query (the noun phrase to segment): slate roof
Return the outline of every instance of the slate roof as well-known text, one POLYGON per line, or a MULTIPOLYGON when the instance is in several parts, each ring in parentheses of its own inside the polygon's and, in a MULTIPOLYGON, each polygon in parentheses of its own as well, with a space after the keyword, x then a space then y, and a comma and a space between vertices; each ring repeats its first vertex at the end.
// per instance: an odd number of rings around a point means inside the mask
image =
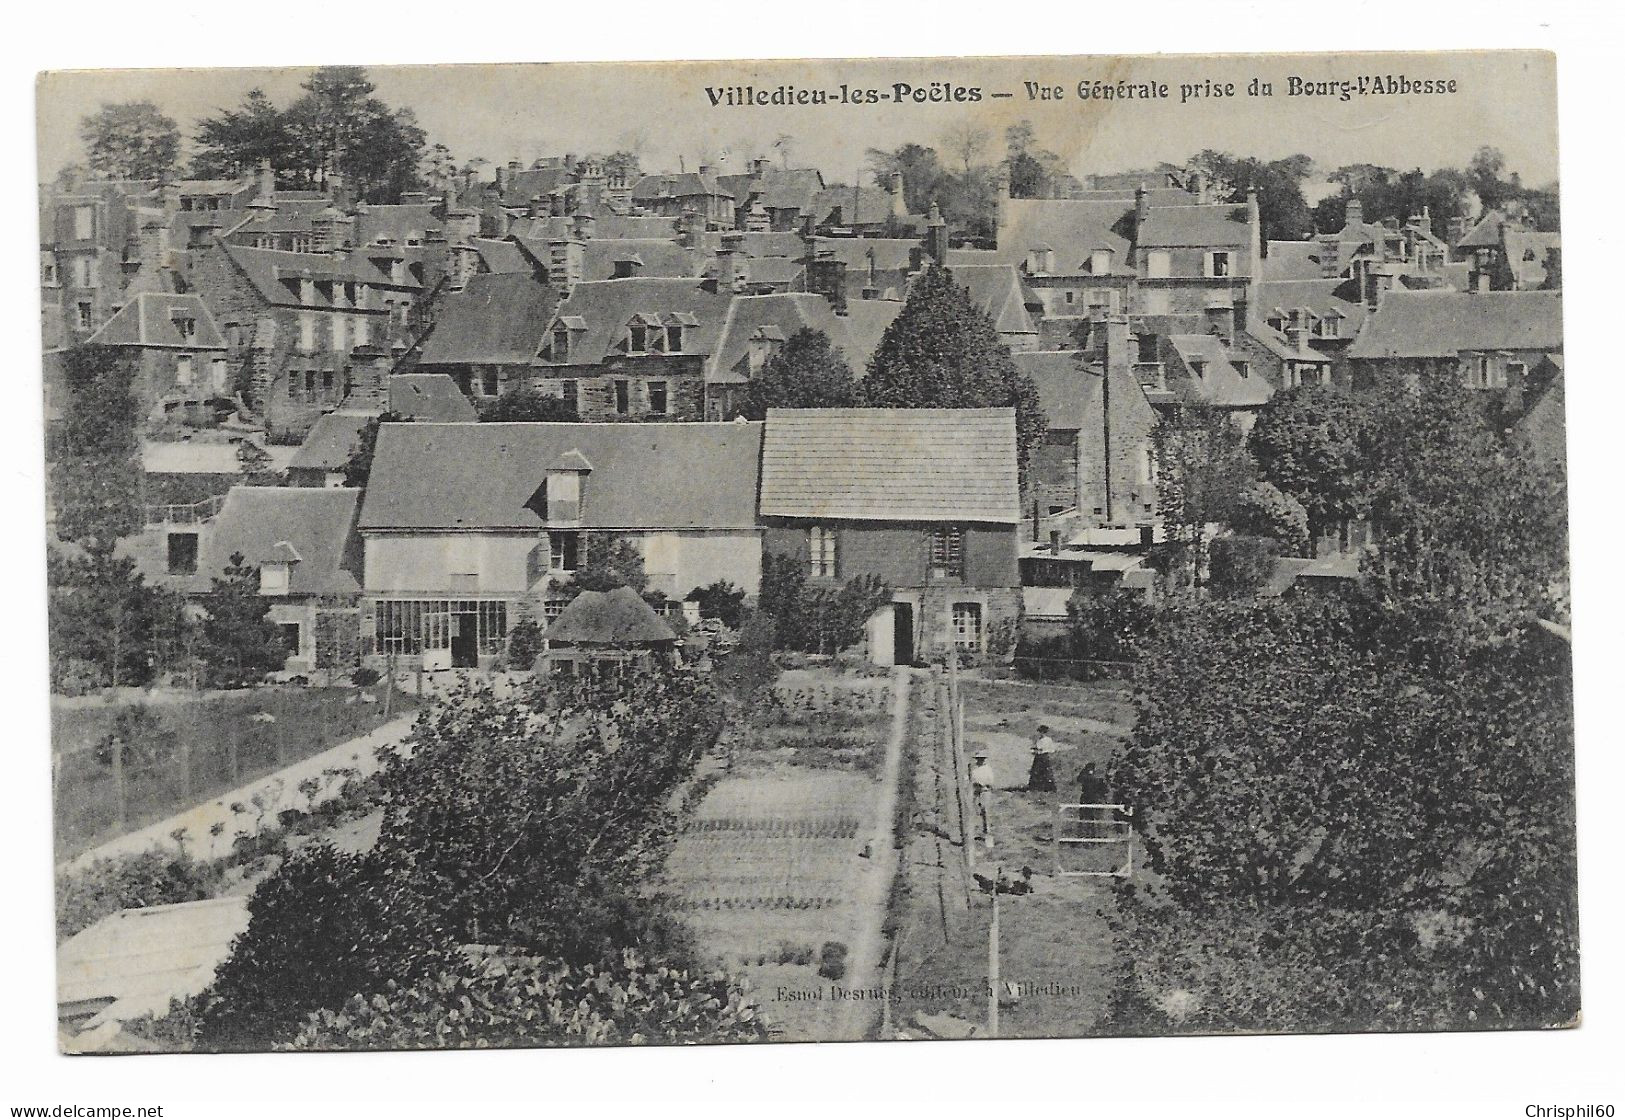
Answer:
POLYGON ((847 226, 883 223, 894 215, 893 195, 886 189, 861 187, 825 188, 812 195, 810 211, 818 224, 832 223, 847 226))
MULTIPOLYGON (((388 267, 376 264, 370 254, 380 252, 375 249, 357 248, 343 258, 323 253, 304 253, 271 249, 261 249, 223 243, 221 247, 244 272, 254 287, 267 302, 279 306, 324 308, 336 306, 318 283, 312 304, 301 303, 300 279, 307 270, 313 279, 333 279, 394 287, 421 288, 421 284, 407 268, 401 282, 395 282, 388 267)), ((421 261, 422 249, 392 247, 381 252, 398 256, 410 262, 421 261)))
MULTIPOLYGON (((194 590, 208 590, 212 577, 223 573, 232 554, 240 552, 250 566, 266 562, 280 543, 287 542, 302 559, 294 566, 289 589, 292 594, 346 593, 358 590, 359 555, 353 535, 360 489, 342 488, 237 486, 230 490, 220 511, 201 538, 194 590)), ((383 425, 385 430, 413 425, 383 425)))
POLYGON ((1546 257, 1549 250, 1561 250, 1561 234, 1526 231, 1515 231, 1507 230, 1504 236, 1508 265, 1519 287, 1527 289, 1539 288, 1546 280, 1546 257))
MULTIPOLYGON (((736 238, 740 249, 745 255, 753 259, 772 258, 802 259, 807 254, 807 243, 799 233, 766 231, 727 231, 730 237, 736 238)), ((712 252, 722 246, 723 231, 711 231, 702 235, 700 245, 712 252)), ((813 239, 820 243, 829 239, 813 239)))
POLYGON ((1081 272, 1095 249, 1112 250, 1114 271, 1125 271, 1135 206, 1131 198, 1126 202, 1114 200, 1011 199, 1005 204, 1006 223, 999 228, 997 254, 1003 262, 1020 266, 1038 242, 1048 246, 1054 253, 1053 273, 1072 274, 1081 272))
POLYGON ((519 246, 512 241, 484 238, 470 238, 469 243, 479 256, 484 268, 490 273, 532 273, 536 267, 519 246))
POLYGON ((538 281, 527 271, 481 274, 470 277, 463 291, 448 294, 439 304, 432 330, 421 346, 419 366, 523 364, 535 357, 555 311, 556 297, 551 287, 538 281))
POLYGON ((111 1023, 167 1013, 171 999, 185 999, 207 988, 217 968, 229 955, 231 943, 248 925, 247 899, 241 895, 221 898, 121 910, 105 917, 62 943, 57 950, 57 985, 59 1005, 111 999, 112 1003, 85 1024, 87 1031, 111 1023))
POLYGON ((1343 331, 1343 337, 1351 337, 1365 321, 1368 308, 1358 297, 1357 283, 1340 278, 1323 279, 1278 280, 1260 282, 1256 287, 1255 309, 1261 317, 1268 319, 1276 308, 1289 312, 1296 308, 1306 308, 1323 319, 1335 311, 1340 314, 1348 325, 1343 331))
POLYGON ((86 341, 90 345, 160 347, 191 351, 227 349, 225 341, 203 301, 198 295, 144 292, 138 294, 86 341), (190 318, 195 324, 195 335, 189 339, 182 336, 176 322, 176 318, 190 318))
POLYGON ((803 328, 823 331, 841 352, 856 376, 861 377, 885 330, 903 306, 895 301, 856 301, 849 303, 847 316, 836 315, 825 297, 808 293, 779 293, 753 296, 737 296, 732 300, 718 344, 706 371, 708 384, 747 383, 749 340, 761 328, 776 328, 785 340, 803 328))
POLYGON ((773 409, 768 412, 762 452, 761 512, 762 516, 877 521, 971 522, 1013 524, 1020 522, 1014 409, 773 409))
POLYGON ((1188 376, 1167 378, 1168 389, 1178 398, 1188 402, 1227 408, 1251 408, 1266 404, 1272 395, 1272 386, 1262 377, 1242 377, 1229 360, 1220 339, 1213 335, 1193 334, 1189 335, 1170 335, 1167 340, 1185 364, 1188 376), (1190 363, 1198 361, 1204 363, 1203 374, 1199 379, 1190 363))
POLYGON ((1485 212, 1480 219, 1456 244, 1457 249, 1495 248, 1500 246, 1501 240, 1501 230, 1507 219, 1503 211, 1493 209, 1485 212))
POLYGON ((690 197, 706 195, 725 197, 733 200, 733 195, 719 186, 715 178, 694 173, 678 173, 674 174, 648 174, 639 178, 632 188, 631 196, 634 201, 653 201, 662 199, 690 197))
POLYGON ((706 259, 695 251, 686 248, 671 238, 639 238, 605 239, 596 237, 583 243, 581 279, 587 282, 613 279, 615 262, 635 258, 639 265, 637 275, 652 277, 698 277, 706 259))
POLYGON ((1142 246, 1165 247, 1247 246, 1250 238, 1247 206, 1238 204, 1153 207, 1138 230, 1137 242, 1142 246))
POLYGON ((380 238, 388 238, 398 245, 403 245, 410 239, 423 240, 429 231, 443 229, 444 221, 434 213, 435 203, 402 204, 370 205, 358 208, 355 220, 355 240, 357 245, 364 246, 374 243, 380 238))
MULTIPOLYGON (((678 217, 668 215, 621 215, 606 211, 594 216, 591 240, 616 240, 632 238, 671 239, 677 234, 678 217)), ((551 215, 537 218, 523 217, 514 219, 509 233, 531 240, 559 240, 574 236, 575 217, 566 215, 551 215)))
POLYGON ((1038 328, 1026 308, 1026 294, 1016 267, 1006 264, 988 265, 962 265, 949 271, 954 280, 967 290, 972 302, 992 319, 996 330, 1002 334, 1038 334, 1038 328))
POLYGON ((586 327, 581 335, 571 334, 570 364, 596 363, 623 352, 627 326, 635 314, 659 316, 683 313, 693 316, 697 322, 684 332, 683 353, 710 356, 720 335, 732 293, 724 289, 711 292, 697 280, 676 278, 636 277, 615 280, 585 281, 576 285, 567 299, 557 307, 556 318, 578 318, 586 327))
POLYGON ((516 170, 504 170, 505 184, 500 197, 503 204, 513 206, 525 206, 532 197, 547 195, 567 181, 571 170, 561 165, 516 170))
POLYGON ((1017 369, 1031 379, 1037 389, 1040 405, 1051 431, 1074 431, 1083 426, 1088 405, 1099 393, 1103 378, 1098 363, 1091 368, 1085 364, 1085 351, 1030 351, 1011 354, 1017 369))
POLYGON ((1463 350, 1558 351, 1563 347, 1560 292, 1539 291, 1459 292, 1443 290, 1405 291, 1395 289, 1386 294, 1347 353, 1353 359, 1453 357, 1463 350))
POLYGON ((359 434, 373 415, 368 413, 339 411, 325 414, 318 419, 296 451, 289 464, 290 469, 334 472, 343 470, 358 447, 359 434))
POLYGON ((676 634, 635 591, 625 586, 605 592, 584 591, 568 604, 545 632, 544 637, 549 643, 601 646, 640 646, 675 641, 676 634))
POLYGON ((1318 241, 1294 241, 1272 240, 1267 243, 1267 253, 1262 262, 1261 276, 1264 281, 1313 280, 1322 278, 1321 247, 1318 241))
POLYGON ((753 195, 759 195, 764 206, 770 209, 787 208, 808 209, 814 196, 825 187, 822 172, 812 167, 791 169, 769 169, 758 175, 746 174, 718 175, 715 182, 741 203, 753 195))
POLYGON ((360 523, 365 530, 438 529, 533 531, 543 526, 541 495, 548 467, 572 450, 582 453, 594 468, 583 484, 582 525, 590 529, 732 529, 754 527, 761 423, 694 423, 676 424, 575 424, 541 423, 392 424, 381 427, 360 523))
POLYGON ((911 267, 913 253, 921 248, 920 240, 910 238, 839 238, 817 237, 812 239, 809 248, 814 256, 827 254, 845 263, 849 278, 854 274, 866 275, 869 265, 869 254, 873 253, 876 272, 905 271, 911 267))
POLYGON ((392 375, 387 382, 389 390, 389 411, 422 422, 470 422, 477 419, 477 410, 449 375, 438 373, 406 373, 392 375))

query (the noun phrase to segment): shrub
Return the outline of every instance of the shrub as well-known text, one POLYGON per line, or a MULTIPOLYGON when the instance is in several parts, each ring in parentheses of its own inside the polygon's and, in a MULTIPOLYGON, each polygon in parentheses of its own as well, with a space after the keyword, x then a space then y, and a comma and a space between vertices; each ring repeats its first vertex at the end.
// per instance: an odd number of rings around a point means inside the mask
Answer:
POLYGON ((368 667, 359 667, 351 673, 351 682, 358 687, 369 687, 378 683, 381 678, 381 674, 378 670, 368 667))
POLYGON ((1142 597, 1130 591, 1116 590, 1099 595, 1080 588, 1068 601, 1069 635, 1072 657, 1089 660, 1112 661, 1137 661, 1144 645, 1154 631, 1157 611, 1142 597))
POLYGON ((700 617, 719 620, 730 629, 738 629, 745 614, 744 602, 745 593, 725 580, 718 580, 704 587, 696 587, 688 593, 685 600, 699 603, 700 617))
POLYGON ((92 662, 78 658, 67 657, 60 660, 52 658, 52 690, 61 695, 73 697, 86 695, 106 687, 108 682, 105 670, 92 662))
POLYGON ((118 711, 114 717, 112 730, 93 747, 94 759, 102 766, 113 766, 115 745, 122 744, 122 764, 127 767, 146 767, 168 762, 175 756, 178 740, 177 736, 147 705, 135 704, 118 711))
POLYGON ((839 980, 845 976, 847 968, 846 961, 848 950, 844 943, 836 941, 826 941, 820 949, 818 974, 826 979, 839 980))
POLYGON ((1276 542, 1282 555, 1305 556, 1309 554, 1310 538, 1307 513, 1300 502, 1268 482, 1255 482, 1240 494, 1229 520, 1231 527, 1237 534, 1268 539, 1276 542))
POLYGON ((542 651, 542 629, 535 621, 527 619, 519 622, 510 629, 507 653, 509 664, 522 671, 529 671, 542 651))
POLYGON ((215 865, 202 863, 181 852, 153 849, 136 854, 98 859, 79 872, 57 874, 55 885, 57 939, 63 940, 118 910, 198 900, 211 897, 220 884, 221 873, 215 865))
POLYGON ((1277 551, 1277 542, 1268 538, 1234 535, 1215 539, 1210 546, 1209 569, 1209 587, 1215 594, 1231 597, 1246 597, 1256 594, 1268 581, 1274 573, 1277 551))

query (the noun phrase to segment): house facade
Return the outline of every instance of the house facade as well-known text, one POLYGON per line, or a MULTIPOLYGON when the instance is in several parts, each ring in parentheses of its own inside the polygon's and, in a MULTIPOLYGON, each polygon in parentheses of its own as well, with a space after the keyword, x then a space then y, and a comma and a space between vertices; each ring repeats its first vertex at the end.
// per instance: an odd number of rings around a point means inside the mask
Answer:
POLYGON ((1014 413, 1011 409, 802 409, 768 411, 762 454, 760 512, 764 551, 803 565, 810 583, 834 586, 860 576, 875 576, 892 589, 891 602, 868 621, 868 656, 878 664, 908 664, 946 655, 949 649, 984 655, 1019 624, 1022 604, 1018 565, 1020 515, 1014 413))
POLYGON ((754 596, 760 583, 761 533, 755 513, 762 425, 745 423, 656 425, 471 423, 382 425, 360 523, 365 559, 364 645, 371 658, 454 667, 488 666, 503 652, 509 630, 521 618, 547 623, 563 608, 562 587, 598 548, 618 539, 632 542, 642 555, 650 589, 675 599, 722 578, 754 596))

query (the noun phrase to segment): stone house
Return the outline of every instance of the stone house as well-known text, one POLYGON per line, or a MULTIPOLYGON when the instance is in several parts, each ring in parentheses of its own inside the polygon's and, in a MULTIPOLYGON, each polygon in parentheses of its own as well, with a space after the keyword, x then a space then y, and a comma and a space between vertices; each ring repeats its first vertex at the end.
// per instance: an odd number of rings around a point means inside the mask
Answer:
POLYGON ((810 583, 834 586, 858 576, 876 576, 892 589, 892 601, 868 620, 868 656, 878 664, 908 664, 944 655, 949 648, 980 655, 1015 633, 1022 602, 1018 565, 1020 512, 1014 412, 1010 409, 806 409, 769 410, 762 449, 760 514, 764 551, 804 565, 810 583))
POLYGON ((151 426, 172 422, 193 426, 211 426, 233 410, 234 384, 230 375, 227 346, 205 303, 195 294, 138 293, 84 343, 115 350, 118 363, 132 372, 132 386, 142 415, 151 426))
POLYGON ((528 272, 478 274, 469 279, 461 291, 449 293, 439 301, 432 327, 401 363, 423 374, 445 374, 473 400, 490 400, 532 380, 532 364, 546 343, 557 305, 555 293, 545 279, 528 272))
POLYGON ((760 583, 761 533, 755 514, 762 424, 750 424, 387 424, 381 428, 359 528, 365 543, 364 644, 375 661, 392 655, 408 665, 487 666, 504 651, 509 628, 522 618, 549 622, 564 606, 555 589, 568 581, 595 549, 614 539, 629 540, 642 552, 650 589, 680 600, 696 587, 724 579, 754 596, 760 583))

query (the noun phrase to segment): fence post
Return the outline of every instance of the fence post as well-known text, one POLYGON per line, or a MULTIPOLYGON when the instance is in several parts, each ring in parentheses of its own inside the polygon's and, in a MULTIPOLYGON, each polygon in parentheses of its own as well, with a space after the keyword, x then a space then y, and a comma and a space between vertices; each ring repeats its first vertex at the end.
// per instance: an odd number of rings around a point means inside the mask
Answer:
POLYGON ((988 1038, 998 1038, 1000 1029, 999 1018, 1000 959, 1000 909, 998 885, 1000 876, 1000 868, 995 864, 993 876, 992 907, 989 931, 989 953, 988 962, 989 984, 987 1022, 988 1038))
POLYGON ((115 789, 115 827, 117 832, 121 834, 125 831, 128 817, 128 794, 125 771, 124 743, 122 738, 115 736, 112 742, 113 750, 112 763, 113 778, 115 789))

